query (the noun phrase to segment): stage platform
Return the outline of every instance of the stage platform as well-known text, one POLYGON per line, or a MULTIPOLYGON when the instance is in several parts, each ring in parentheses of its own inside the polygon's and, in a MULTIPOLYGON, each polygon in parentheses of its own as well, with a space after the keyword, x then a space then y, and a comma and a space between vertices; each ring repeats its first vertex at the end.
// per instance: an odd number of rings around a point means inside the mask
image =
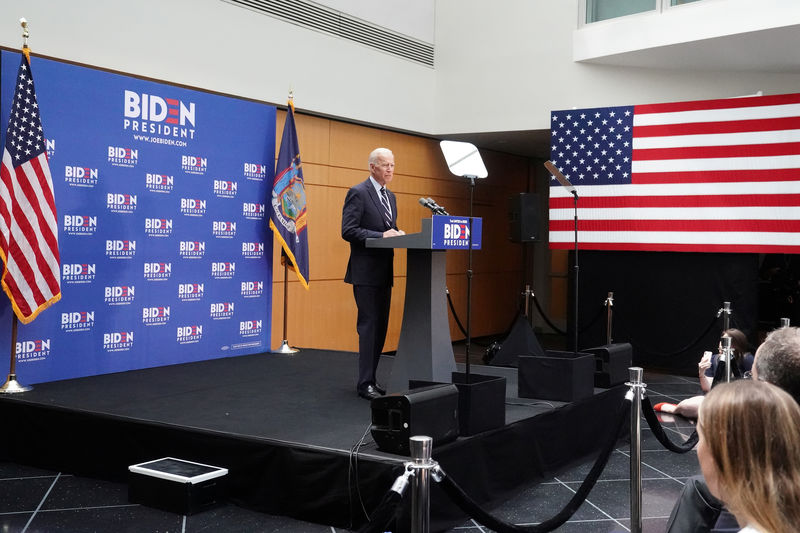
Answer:
MULTIPOLYGON (((0 415, 4 428, 0 446, 0 458, 18 463, 116 481, 125 481, 129 465, 169 456, 228 468, 228 499, 251 509, 344 528, 360 525, 365 519, 361 506, 372 512, 408 458, 379 451, 369 435, 370 403, 355 395, 356 354, 304 349, 296 355, 260 354, 38 384, 27 393, 0 396, 0 415)), ((568 404, 517 397, 516 369, 470 365, 473 373, 507 377, 506 426, 435 447, 432 455, 450 476, 478 501, 488 506, 501 501, 526 485, 549 476, 599 451, 627 388, 597 389, 591 398, 568 404)), ((465 517, 434 484, 431 509, 432 531, 440 531, 463 523, 465 517)), ((385 355, 379 367, 379 380, 386 382, 393 358, 385 355)))

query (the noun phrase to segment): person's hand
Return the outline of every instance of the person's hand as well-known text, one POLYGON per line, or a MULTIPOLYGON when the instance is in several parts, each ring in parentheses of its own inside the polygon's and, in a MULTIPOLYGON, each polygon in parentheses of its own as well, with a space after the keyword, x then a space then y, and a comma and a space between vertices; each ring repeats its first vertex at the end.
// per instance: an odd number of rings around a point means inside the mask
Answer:
POLYGON ((383 237, 391 237, 403 235, 406 233, 401 230, 390 229, 383 232, 383 237))
POLYGON ((698 364, 698 368, 700 373, 704 373, 707 369, 711 367, 712 352, 708 351, 705 351, 699 363, 698 364))

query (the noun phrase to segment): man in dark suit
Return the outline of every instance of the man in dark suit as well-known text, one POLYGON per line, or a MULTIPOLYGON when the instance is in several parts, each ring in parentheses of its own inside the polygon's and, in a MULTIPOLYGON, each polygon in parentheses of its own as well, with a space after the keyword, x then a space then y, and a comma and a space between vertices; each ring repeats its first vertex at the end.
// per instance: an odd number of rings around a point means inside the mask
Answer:
POLYGON ((386 392, 377 385, 375 374, 387 333, 393 278, 393 248, 367 248, 364 241, 368 238, 378 238, 404 235, 403 231, 398 230, 396 223, 397 211, 395 195, 386 188, 393 178, 394 166, 394 157, 391 151, 385 148, 377 148, 370 154, 368 162, 370 171, 369 178, 351 188, 346 197, 342 214, 342 237, 350 243, 351 252, 344 281, 352 284, 358 312, 357 321, 357 332, 359 336, 359 373, 356 389, 359 397, 373 400, 386 392))

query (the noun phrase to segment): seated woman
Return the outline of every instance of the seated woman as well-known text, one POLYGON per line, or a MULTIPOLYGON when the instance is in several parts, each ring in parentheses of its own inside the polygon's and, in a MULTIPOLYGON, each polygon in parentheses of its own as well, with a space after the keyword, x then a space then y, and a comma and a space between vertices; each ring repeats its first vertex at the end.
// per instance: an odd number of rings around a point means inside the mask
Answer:
POLYGON ((741 380, 716 386, 705 398, 699 410, 697 454, 701 469, 709 489, 714 496, 721 500, 744 528, 739 532, 756 533, 784 533, 797 532, 800 521, 800 407, 788 393, 770 383, 753 380, 741 380))
MULTIPOLYGON (((731 367, 731 373, 732 379, 739 379, 745 376, 749 376, 753 363, 754 357, 750 350, 748 341, 744 333, 738 329, 732 328, 724 331, 721 338, 731 338, 732 358, 734 363, 731 367)), ((701 388, 705 394, 715 385, 726 381, 726 375, 727 371, 724 359, 720 363, 722 351, 722 342, 720 341, 717 355, 706 351, 698 364, 699 375, 701 388)), ((676 404, 668 403, 659 403, 654 406, 654 410, 669 413, 678 414, 690 418, 696 418, 699 406, 704 396, 693 396, 676 404)))

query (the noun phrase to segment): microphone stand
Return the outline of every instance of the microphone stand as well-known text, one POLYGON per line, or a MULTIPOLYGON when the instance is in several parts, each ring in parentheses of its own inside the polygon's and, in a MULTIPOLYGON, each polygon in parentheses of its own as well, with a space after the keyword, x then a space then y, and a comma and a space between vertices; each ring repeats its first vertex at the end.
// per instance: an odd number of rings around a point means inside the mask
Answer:
POLYGON ((560 184, 568 190, 574 196, 574 303, 573 332, 574 354, 577 358, 578 348, 578 320, 579 300, 578 296, 579 286, 578 233, 578 194, 576 189, 551 161, 546 161, 544 164, 545 168, 558 180, 560 184))
POLYGON ((574 197, 574 306, 573 329, 574 354, 577 358, 578 348, 578 323, 579 301, 578 295, 579 287, 579 271, 578 248, 578 196, 577 191, 573 188, 571 191, 574 197))

